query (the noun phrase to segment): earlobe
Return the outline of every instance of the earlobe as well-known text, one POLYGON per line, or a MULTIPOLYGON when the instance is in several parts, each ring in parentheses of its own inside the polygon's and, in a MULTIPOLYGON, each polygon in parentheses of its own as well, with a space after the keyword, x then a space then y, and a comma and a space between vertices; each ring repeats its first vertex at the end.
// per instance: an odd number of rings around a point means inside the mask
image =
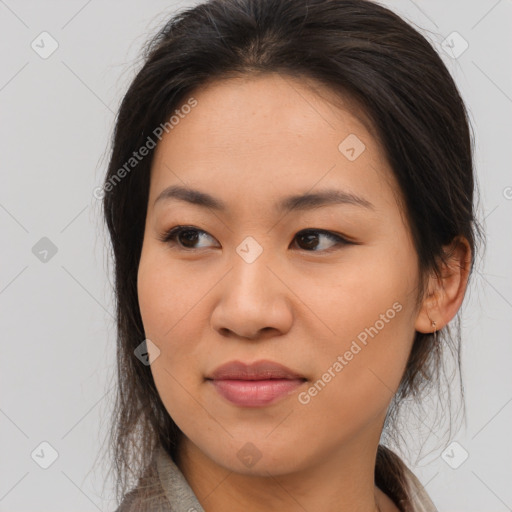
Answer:
POLYGON ((432 333, 448 324, 457 313, 462 303, 467 286, 471 262, 471 250, 468 242, 464 237, 460 236, 454 239, 452 243, 444 248, 445 256, 445 261, 440 264, 440 275, 432 274, 428 279, 427 292, 417 316, 415 330, 423 333, 432 333))
MULTIPOLYGON (((432 333, 444 326, 444 325, 441 321, 441 315, 439 305, 437 299, 437 291, 432 291, 427 294, 419 311, 415 325, 415 330, 422 333, 432 333)), ((429 277, 429 285, 432 280, 436 280, 436 277, 429 277)))

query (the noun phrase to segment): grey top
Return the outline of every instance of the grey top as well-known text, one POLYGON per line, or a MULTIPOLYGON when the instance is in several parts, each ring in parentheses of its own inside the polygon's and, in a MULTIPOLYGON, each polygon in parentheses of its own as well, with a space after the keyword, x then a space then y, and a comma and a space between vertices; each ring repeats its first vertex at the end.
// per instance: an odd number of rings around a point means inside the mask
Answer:
MULTIPOLYGON (((159 446, 155 452, 153 461, 144 477, 140 479, 138 486, 124 497, 123 501, 116 512, 205 512, 183 474, 163 447, 159 446)), ((408 488, 408 495, 412 497, 409 507, 410 512, 438 512, 419 481, 410 470, 405 470, 408 488)))

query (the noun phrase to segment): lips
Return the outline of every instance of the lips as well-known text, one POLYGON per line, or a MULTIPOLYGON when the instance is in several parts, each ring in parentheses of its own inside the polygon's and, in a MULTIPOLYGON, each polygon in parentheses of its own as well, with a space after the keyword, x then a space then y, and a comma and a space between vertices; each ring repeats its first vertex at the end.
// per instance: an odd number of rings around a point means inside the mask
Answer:
POLYGON ((239 361, 235 361, 229 362, 218 367, 208 378, 214 380, 258 380, 281 379, 304 379, 303 376, 278 363, 270 361, 263 360, 250 364, 246 364, 239 361))
POLYGON ((246 364, 240 361, 233 361, 222 365, 212 372, 207 379, 221 396, 233 404, 242 407, 261 407, 271 404, 288 395, 305 382, 306 378, 298 373, 278 363, 270 361, 260 361, 250 364, 246 364))

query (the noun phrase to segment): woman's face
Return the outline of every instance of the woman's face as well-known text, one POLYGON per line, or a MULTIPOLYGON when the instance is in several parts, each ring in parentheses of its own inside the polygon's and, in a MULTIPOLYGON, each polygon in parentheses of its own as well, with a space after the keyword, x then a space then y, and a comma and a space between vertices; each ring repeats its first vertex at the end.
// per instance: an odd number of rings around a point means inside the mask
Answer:
POLYGON ((274 74, 248 80, 238 79, 216 82, 193 93, 197 102, 159 142, 154 156, 142 254, 138 274, 139 305, 152 361, 151 369, 161 400, 190 445, 217 464, 238 473, 283 474, 313 466, 340 452, 359 452, 377 445, 388 405, 401 380, 414 337, 417 309, 418 264, 410 233, 396 201, 397 186, 381 148, 357 118, 325 101, 298 80, 274 74), (204 205, 183 192, 160 195, 170 186, 197 191, 212 198, 204 205), (286 367, 290 372, 279 373, 273 366, 243 367, 262 360, 286 367), (166 232, 179 225, 187 227, 171 241, 163 241, 166 232), (229 362, 244 363, 219 373, 214 371, 229 362))

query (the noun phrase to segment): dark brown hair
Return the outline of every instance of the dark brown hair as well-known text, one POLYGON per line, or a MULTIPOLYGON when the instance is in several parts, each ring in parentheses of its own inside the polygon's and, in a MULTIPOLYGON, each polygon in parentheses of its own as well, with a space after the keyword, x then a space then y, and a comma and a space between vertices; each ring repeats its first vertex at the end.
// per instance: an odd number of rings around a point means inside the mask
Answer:
MULTIPOLYGON (((117 314, 117 367, 118 389, 110 438, 115 466, 118 498, 122 497, 131 483, 138 480, 150 462, 156 446, 161 443, 170 454, 175 454, 180 433, 158 395, 149 366, 141 364, 133 352, 145 338, 137 297, 137 273, 144 232, 153 150, 113 185, 113 179, 132 156, 132 152, 145 145, 156 127, 163 125, 195 89, 215 80, 276 72, 284 76, 303 77, 328 88, 342 98, 351 98, 370 122, 399 184, 420 267, 418 302, 424 292, 424 277, 438 272, 445 257, 443 247, 463 235, 472 249, 471 271, 481 231, 475 219, 472 135, 465 106, 452 77, 432 45, 415 29, 390 10, 367 0, 211 0, 175 14, 149 42, 143 53, 143 64, 123 99, 116 120, 110 160, 104 186, 103 209, 112 244, 117 314)), ((435 336, 417 332, 406 369, 387 416, 385 430, 389 431, 401 402, 411 397, 417 399, 439 381, 445 346, 453 352, 460 367, 460 328, 454 337, 446 327, 435 336)), ((376 484, 407 511, 408 496, 392 482, 403 479, 403 461, 381 444, 377 457, 376 484)))

